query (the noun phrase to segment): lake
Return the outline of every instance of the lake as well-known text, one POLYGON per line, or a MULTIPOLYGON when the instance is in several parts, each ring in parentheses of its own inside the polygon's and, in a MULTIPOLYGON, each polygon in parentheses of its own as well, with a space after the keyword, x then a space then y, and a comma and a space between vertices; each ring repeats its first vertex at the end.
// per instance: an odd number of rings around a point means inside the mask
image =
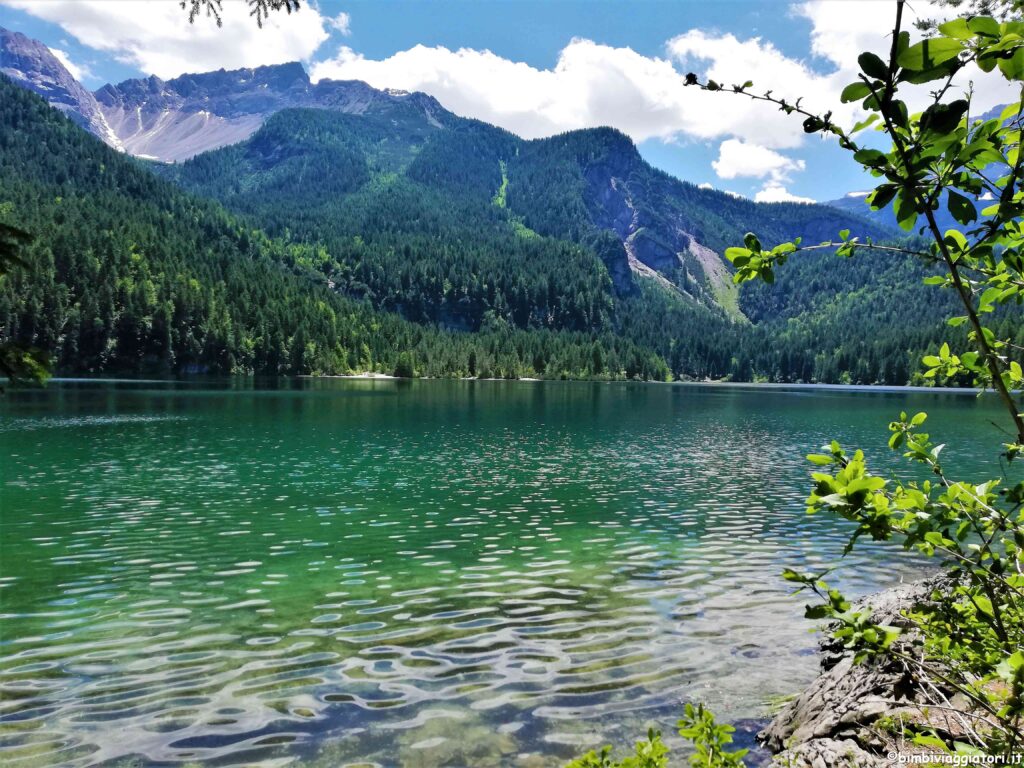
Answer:
MULTIPOLYGON (((567 382, 497 382, 306 379, 266 383, 246 379, 220 382, 54 382, 42 391, 10 391, 0 399, 0 763, 7 765, 210 765, 555 766, 605 741, 630 742, 655 722, 668 734, 686 701, 706 701, 722 719, 739 721, 745 740, 776 704, 816 676, 816 636, 779 572, 785 567, 816 569, 837 560, 851 528, 830 516, 805 514, 809 467, 803 457, 833 437, 866 448, 877 466, 906 470, 886 449, 887 423, 901 411, 927 410, 949 466, 996 477, 998 405, 967 393, 567 382)), ((834 577, 846 590, 859 595, 923 573, 923 564, 892 547, 864 546, 834 577)))

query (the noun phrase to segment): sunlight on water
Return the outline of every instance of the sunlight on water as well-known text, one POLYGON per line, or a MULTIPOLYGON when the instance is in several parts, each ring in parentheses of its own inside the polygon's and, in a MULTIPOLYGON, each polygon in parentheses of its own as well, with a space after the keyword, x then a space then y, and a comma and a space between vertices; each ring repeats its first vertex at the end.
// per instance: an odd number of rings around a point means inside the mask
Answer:
MULTIPOLYGON (((227 386, 65 382, 41 392, 10 392, 0 404, 0 512, 0 763, 14 766, 99 764, 549 766, 608 740, 627 741, 650 721, 669 731, 684 701, 704 700, 729 720, 765 717, 773 700, 794 692, 816 674, 815 637, 779 574, 783 567, 819 568, 839 555, 849 529, 830 517, 804 514, 808 469, 801 457, 834 435, 865 446, 884 462, 885 424, 902 409, 931 411, 930 431, 956 439, 954 467, 991 471, 992 405, 965 395, 565 383, 304 381, 269 390, 235 382, 227 386)), ((892 550, 866 547, 839 574, 846 588, 861 594, 921 572, 921 566, 892 550)))

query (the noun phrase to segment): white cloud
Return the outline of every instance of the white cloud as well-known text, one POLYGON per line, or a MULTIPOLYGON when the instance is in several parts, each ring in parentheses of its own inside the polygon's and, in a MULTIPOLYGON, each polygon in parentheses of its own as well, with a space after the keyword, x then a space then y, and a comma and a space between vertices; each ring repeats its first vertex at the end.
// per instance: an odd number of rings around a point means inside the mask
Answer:
MULTIPOLYGON (((895 3, 872 0, 846 0, 840 3, 829 0, 810 0, 792 6, 793 15, 807 19, 812 25, 810 40, 812 54, 829 62, 835 70, 834 80, 838 89, 832 97, 838 103, 838 94, 845 85, 856 80, 859 73, 857 58, 862 51, 872 50, 887 60, 892 38, 891 30, 895 17, 895 3)), ((996 72, 986 74, 974 67, 955 80, 953 92, 967 90, 969 81, 973 82, 972 110, 979 114, 997 105, 1016 100, 1016 90, 996 72)), ((902 26, 914 39, 921 37, 912 24, 921 18, 945 19, 957 15, 957 8, 940 8, 929 2, 905 5, 902 26)), ((929 93, 935 86, 926 84, 921 86, 903 86, 901 92, 911 110, 921 110, 930 103, 929 93)))
POLYGON ((145 73, 167 78, 185 73, 256 66, 308 59, 328 36, 327 21, 312 3, 304 4, 299 12, 291 15, 272 14, 260 30, 248 14, 247 4, 231 1, 223 4, 223 27, 218 28, 211 18, 199 17, 192 26, 178 2, 153 2, 149 0, 122 0, 115 2, 100 0, 0 0, 5 4, 61 26, 65 32, 86 46, 112 54, 117 60, 137 67, 145 73))
MULTIPOLYGON (((312 78, 361 79, 374 86, 426 91, 455 112, 491 122, 530 138, 578 128, 612 125, 639 141, 655 138, 670 142, 680 137, 701 140, 733 138, 774 150, 798 148, 806 142, 800 120, 770 105, 727 94, 706 93, 683 85, 682 77, 689 69, 727 84, 753 80, 758 91, 771 90, 822 114, 830 109, 841 123, 851 125, 860 116, 858 104, 841 105, 838 96, 844 86, 856 78, 856 55, 864 49, 886 50, 886 35, 878 33, 880 13, 889 11, 890 3, 855 0, 843 3, 814 0, 792 7, 793 14, 810 22, 809 45, 815 56, 804 59, 789 57, 769 41, 695 29, 668 40, 665 58, 576 38, 563 47, 553 68, 539 68, 480 49, 416 46, 377 60, 343 46, 333 58, 313 65, 312 78)), ((1004 86, 996 100, 1006 101, 1012 94, 1004 86)))
POLYGON ((77 64, 71 60, 69 55, 65 50, 54 48, 49 48, 50 52, 54 55, 71 75, 76 80, 80 82, 84 79, 93 77, 92 73, 87 66, 77 64))
MULTIPOLYGON (((843 84, 833 75, 820 74, 804 62, 786 56, 770 42, 757 38, 741 40, 732 34, 715 34, 699 30, 691 30, 668 41, 667 50, 684 70, 691 70, 725 85, 743 83, 750 80, 754 83, 752 90, 761 93, 771 88, 776 96, 793 100, 802 96, 804 106, 812 110, 835 110, 837 117, 852 116, 854 108, 842 108, 837 101, 843 84)), ((784 113, 773 105, 730 94, 708 94, 717 100, 706 117, 713 128, 715 117, 725 115, 728 129, 725 133, 755 141, 760 145, 775 148, 793 148, 801 145, 805 139, 800 120, 784 113)))
POLYGON ((361 79, 374 86, 426 91, 456 113, 495 123, 526 137, 546 136, 571 129, 609 125, 621 129, 638 142, 652 137, 669 138, 678 133, 696 133, 706 121, 707 107, 697 107, 709 95, 684 88, 681 75, 668 60, 643 56, 629 48, 616 48, 576 38, 561 51, 554 69, 539 69, 522 62, 507 59, 485 50, 416 46, 380 60, 367 58, 344 46, 333 59, 312 66, 312 79, 361 79))
POLYGON ((754 198, 755 202, 761 202, 765 203, 776 202, 789 202, 812 203, 817 202, 812 199, 791 194, 781 183, 770 181, 761 190, 756 193, 754 198))
POLYGON ((340 12, 337 16, 330 20, 330 25, 343 36, 351 36, 351 16, 346 12, 340 12))
POLYGON ((803 160, 795 160, 763 146, 734 139, 728 139, 720 145, 718 159, 712 162, 712 166, 721 179, 734 179, 739 177, 770 178, 775 182, 781 182, 789 178, 792 173, 804 170, 805 164, 803 160))
MULTIPOLYGON (((805 141, 800 122, 779 113, 774 107, 727 95, 709 93, 683 86, 683 70, 671 58, 712 60, 714 67, 743 50, 743 78, 750 70, 782 79, 796 74, 805 80, 816 77, 803 65, 787 59, 772 46, 757 40, 742 42, 731 35, 716 39, 695 30, 668 43, 669 58, 645 56, 629 48, 616 48, 578 37, 564 47, 553 69, 538 69, 524 62, 511 60, 487 50, 416 46, 381 59, 368 58, 348 47, 342 47, 334 58, 312 65, 312 79, 359 79, 374 86, 426 91, 456 113, 494 123, 530 139, 573 129, 609 125, 622 130, 638 142, 655 137, 669 142, 680 136, 707 140, 733 136, 774 148, 793 148, 805 141)), ((828 94, 829 85, 823 81, 815 89, 822 95, 828 94)))

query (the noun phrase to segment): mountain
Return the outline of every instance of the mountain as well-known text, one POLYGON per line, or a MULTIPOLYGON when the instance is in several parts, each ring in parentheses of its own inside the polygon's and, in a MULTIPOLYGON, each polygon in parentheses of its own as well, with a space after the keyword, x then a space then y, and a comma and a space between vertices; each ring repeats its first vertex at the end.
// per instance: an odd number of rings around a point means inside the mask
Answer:
MULTIPOLYGON (((890 207, 877 211, 871 210, 865 200, 867 193, 855 192, 838 199, 823 204, 848 213, 866 218, 878 225, 890 230, 895 230, 899 226, 892 208, 890 207)), ((963 226, 956 221, 949 212, 945 202, 945 194, 939 206, 935 211, 936 222, 941 232, 954 228, 963 230, 963 226)), ((919 218, 914 231, 921 232, 926 225, 923 218, 919 218)), ((980 200, 977 205, 979 211, 987 205, 980 200)), ((855 235, 859 232, 851 230, 855 235)))
POLYGON ((419 321, 453 322, 456 327, 476 329, 491 310, 517 325, 560 323, 546 297, 564 293, 588 306, 569 327, 590 327, 608 313, 609 301, 637 294, 641 280, 650 280, 696 307, 741 320, 736 289, 720 252, 751 228, 774 240, 803 235, 821 240, 852 224, 878 238, 891 232, 823 206, 796 204, 758 204, 681 182, 648 166, 627 136, 611 129, 584 130, 529 142, 485 123, 449 116, 443 129, 428 123, 418 111, 393 105, 377 114, 343 115, 321 110, 283 110, 247 140, 159 170, 193 193, 215 198, 273 233, 323 243, 332 258, 323 266, 339 291, 370 299, 419 321), (601 261, 614 289, 614 297, 597 298, 596 272, 577 251, 565 251, 568 242, 601 261), (435 278, 420 262, 443 265, 446 289, 439 295, 425 284, 435 278), (459 243, 461 251, 437 249, 437 237, 459 243), (523 287, 524 263, 536 279, 523 287), (491 277, 476 288, 466 280, 484 275, 491 277), (502 299, 483 298, 484 285, 502 299), (540 286, 562 274, 553 289, 540 286))
POLYGON ((439 128, 453 117, 427 94, 377 90, 362 82, 322 80, 314 85, 299 62, 254 68, 185 75, 165 81, 155 76, 105 85, 93 94, 81 86, 45 45, 22 34, 0 27, 0 70, 18 84, 43 96, 49 103, 113 147, 141 157, 168 162, 186 159, 205 151, 241 141, 254 133, 269 116, 283 109, 304 107, 333 110, 349 114, 375 114, 402 103, 418 110, 425 120, 439 128))
POLYGON ((665 360, 674 377, 908 383, 927 347, 945 331, 933 318, 953 312, 946 295, 921 284, 928 270, 915 262, 867 253, 841 260, 825 252, 801 255, 780 271, 775 286, 752 284, 736 289, 719 254, 751 228, 769 242, 800 236, 817 243, 848 227, 878 240, 900 237, 897 232, 822 205, 759 204, 682 182, 647 166, 628 137, 609 128, 579 131, 529 142, 477 121, 456 120, 443 130, 429 130, 415 115, 368 118, 307 109, 278 112, 249 140, 158 170, 195 194, 212 197, 273 234, 323 246, 319 266, 336 290, 419 322, 475 331, 500 323, 519 328, 567 328, 628 338, 665 360))
POLYGON ((283 109, 304 107, 334 110, 348 114, 372 115, 401 104, 414 108, 429 122, 439 127, 452 116, 433 99, 425 94, 381 91, 357 81, 321 81, 313 85, 302 65, 296 62, 290 64, 186 75, 166 81, 156 77, 127 80, 117 85, 106 85, 94 94, 100 110, 127 151, 133 154, 163 161, 182 160, 211 149, 238 142, 253 134, 269 116, 283 109))
POLYGON ((22 255, 31 268, 11 271, 0 283, 0 337, 53 351, 57 372, 85 374, 198 372, 284 374, 415 371, 432 376, 533 376, 665 378, 666 363, 648 349, 618 335, 501 328, 473 334, 452 333, 409 321, 338 294, 316 267, 323 256, 315 246, 272 238, 225 212, 219 204, 191 196, 151 173, 141 162, 109 147, 0 74, 0 220, 35 235, 22 255))
MULTIPOLYGON (((366 225, 345 210, 344 195, 362 191, 352 205, 385 207, 397 191, 380 187, 387 173, 401 176, 404 197, 442 194, 462 201, 473 210, 463 220, 503 218, 508 225, 520 227, 512 249, 543 247, 520 243, 525 232, 576 244, 599 256, 620 297, 637 291, 636 277, 646 277, 700 305, 741 318, 730 268, 719 254, 751 228, 770 240, 803 236, 818 240, 832 235, 852 220, 826 207, 791 204, 761 205, 690 185, 655 170, 645 163, 628 137, 612 129, 580 130, 538 141, 525 141, 493 126, 455 116, 426 94, 380 91, 360 82, 323 80, 313 85, 300 63, 186 75, 165 82, 154 76, 99 88, 92 102, 80 87, 80 104, 96 107, 109 135, 97 134, 138 157, 165 160, 186 159, 213 147, 225 147, 212 157, 171 172, 174 179, 198 194, 215 197, 237 211, 258 216, 263 225, 287 209, 290 217, 276 231, 304 229, 304 238, 324 240, 326 229, 348 238, 366 225)), ((428 319, 471 328, 479 326, 485 309, 466 309, 466 297, 449 297, 454 306, 439 307, 428 319)), ((18 45, 35 47, 38 71, 53 70, 71 88, 74 81, 43 46, 20 36, 18 45)), ((408 313, 409 304, 380 280, 369 280, 363 295, 391 291, 390 308, 408 313)), ((878 237, 886 232, 864 220, 857 228, 878 237)))
POLYGON ((47 46, 22 34, 0 27, 0 71, 17 84, 42 96, 52 106, 58 109, 79 125, 101 138, 113 147, 121 148, 120 140, 112 130, 93 95, 80 84, 50 50, 47 46))

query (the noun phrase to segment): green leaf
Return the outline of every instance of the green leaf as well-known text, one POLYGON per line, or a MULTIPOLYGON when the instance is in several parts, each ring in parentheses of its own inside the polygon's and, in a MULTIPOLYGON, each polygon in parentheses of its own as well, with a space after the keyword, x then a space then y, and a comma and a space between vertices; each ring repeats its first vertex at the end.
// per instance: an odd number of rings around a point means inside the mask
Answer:
POLYGON ((973 36, 973 32, 969 27, 967 19, 963 18, 956 18, 938 26, 938 30, 945 36, 965 40, 969 39, 973 36))
POLYGON ((744 257, 749 257, 751 253, 749 249, 737 247, 731 247, 726 249, 725 254, 726 258, 731 262, 735 262, 737 258, 744 257))
POLYGON ((807 118, 803 122, 803 128, 804 132, 809 134, 817 132, 824 128, 824 122, 819 118, 812 116, 807 118))
POLYGON ((854 153, 854 159, 863 165, 870 167, 877 167, 885 164, 887 160, 886 155, 879 150, 871 149, 861 149, 854 153))
POLYGON ((964 196, 952 190, 949 190, 947 204, 950 212, 956 221, 962 224, 969 224, 977 220, 977 211, 973 202, 964 196))
POLYGON ((858 58, 858 62, 863 72, 870 77, 876 79, 886 81, 889 75, 889 69, 885 62, 878 56, 871 52, 863 52, 858 58))
POLYGON ((879 115, 873 112, 865 119, 856 124, 851 131, 851 133, 856 133, 869 126, 879 119, 879 115))
POLYGON ((905 190, 900 190, 895 199, 895 213, 899 226, 906 231, 910 231, 914 227, 917 217, 917 213, 910 194, 905 190))
POLYGON ((945 232, 944 237, 944 241, 949 248, 959 251, 964 250, 967 246, 967 241, 965 236, 957 230, 951 229, 945 232))
POLYGON ((998 66, 1003 75, 1010 80, 1020 80, 1024 79, 1024 47, 1018 47, 1009 58, 1000 58, 998 62, 998 66))
POLYGON ((860 82, 856 82, 848 85, 843 89, 840 99, 842 103, 848 103, 861 100, 871 93, 871 89, 866 83, 860 82))
POLYGON ((960 99, 947 104, 940 103, 931 105, 922 115, 919 123, 922 130, 928 130, 942 134, 948 134, 958 126, 963 116, 970 106, 966 100, 960 99))
POLYGON ((964 49, 961 41, 955 39, 938 37, 922 40, 899 54, 896 62, 902 67, 916 71, 921 71, 934 68, 955 57, 964 49))
POLYGON ((874 210, 879 210, 885 207, 895 196, 898 190, 896 186, 887 184, 878 187, 867 196, 866 201, 869 206, 874 210))
POLYGON ((990 16, 978 16, 971 19, 967 22, 968 28, 973 32, 980 35, 997 38, 1000 36, 1000 27, 998 22, 990 16))
POLYGON ((749 250, 754 253, 760 253, 762 249, 761 243, 754 233, 748 232, 744 237, 744 243, 749 250))

